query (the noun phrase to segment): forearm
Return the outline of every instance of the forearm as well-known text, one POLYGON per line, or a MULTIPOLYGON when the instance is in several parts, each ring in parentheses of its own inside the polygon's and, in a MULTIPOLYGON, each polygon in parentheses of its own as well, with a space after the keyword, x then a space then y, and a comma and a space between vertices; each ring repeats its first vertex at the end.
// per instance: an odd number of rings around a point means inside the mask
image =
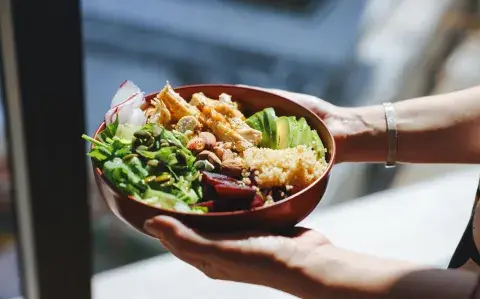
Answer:
MULTIPOLYGON (((480 87, 473 88, 453 93, 401 101, 394 104, 397 122, 398 142, 398 161, 416 163, 476 163, 480 161, 480 87)), ((345 161, 384 162, 387 154, 387 141, 385 117, 383 107, 379 105, 375 106, 345 109, 345 122, 349 130, 343 142, 344 151, 342 155, 345 161)))
POLYGON ((424 267, 405 262, 377 258, 329 246, 325 246, 309 256, 302 264, 303 266, 292 268, 295 273, 292 277, 288 292, 305 299, 315 299, 319 298, 332 299, 346 299, 350 298, 363 299, 385 298, 406 299, 421 299, 425 298, 448 299, 470 299, 477 285, 478 275, 473 273, 455 270, 443 270, 424 267))

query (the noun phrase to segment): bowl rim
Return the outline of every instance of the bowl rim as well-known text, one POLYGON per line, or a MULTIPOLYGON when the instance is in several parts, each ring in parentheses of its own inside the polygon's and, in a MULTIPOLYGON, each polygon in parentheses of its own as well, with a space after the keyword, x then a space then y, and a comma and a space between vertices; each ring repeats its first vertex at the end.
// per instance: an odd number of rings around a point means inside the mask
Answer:
MULTIPOLYGON (((91 160, 96 173, 101 179, 105 183, 114 191, 122 196, 134 201, 139 204, 151 209, 173 214, 175 214, 189 217, 193 216, 204 217, 219 217, 251 213, 274 207, 295 199, 312 188, 321 181, 327 178, 330 173, 332 168, 335 163, 336 151, 336 145, 334 137, 322 119, 310 109, 306 108, 294 101, 288 98, 275 93, 260 89, 246 86, 241 86, 230 84, 193 84, 191 85, 184 85, 173 88, 176 92, 183 89, 210 88, 214 87, 233 88, 247 90, 264 94, 266 93, 283 99, 305 110, 320 122, 324 127, 329 137, 332 141, 332 146, 329 154, 330 158, 328 162, 327 167, 320 177, 312 183, 298 192, 290 196, 267 206, 263 206, 247 210, 220 212, 196 213, 180 212, 161 208, 150 205, 137 200, 131 195, 126 196, 119 191, 117 187, 110 183, 105 177, 102 170, 98 167, 96 167, 92 157, 91 160)), ((103 120, 95 131, 93 138, 97 139, 98 134, 103 130, 107 123, 103 120)), ((161 91, 157 91, 145 95, 144 98, 151 99, 161 91)), ((91 144, 89 148, 93 148, 93 144, 91 144)))

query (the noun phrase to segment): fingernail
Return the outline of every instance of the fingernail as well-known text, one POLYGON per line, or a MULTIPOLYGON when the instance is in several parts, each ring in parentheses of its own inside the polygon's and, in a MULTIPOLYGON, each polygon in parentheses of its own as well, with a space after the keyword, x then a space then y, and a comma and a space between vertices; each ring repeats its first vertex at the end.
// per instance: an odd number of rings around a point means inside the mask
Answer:
POLYGON ((158 238, 162 238, 162 233, 155 224, 155 221, 152 219, 150 219, 146 221, 144 225, 144 229, 150 234, 158 238))

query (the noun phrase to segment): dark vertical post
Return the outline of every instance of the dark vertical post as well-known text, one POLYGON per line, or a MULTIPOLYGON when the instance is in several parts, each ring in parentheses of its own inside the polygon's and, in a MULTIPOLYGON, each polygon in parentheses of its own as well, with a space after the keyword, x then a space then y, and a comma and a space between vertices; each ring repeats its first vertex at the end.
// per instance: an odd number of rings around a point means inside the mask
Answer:
POLYGON ((4 99, 10 162, 13 180, 13 197, 23 276, 23 296, 28 299, 90 299, 91 259, 89 210, 87 195, 85 147, 80 137, 85 127, 84 112, 83 67, 80 6, 79 0, 19 0, 0 0, 0 24, 1 60, 3 67, 4 99))

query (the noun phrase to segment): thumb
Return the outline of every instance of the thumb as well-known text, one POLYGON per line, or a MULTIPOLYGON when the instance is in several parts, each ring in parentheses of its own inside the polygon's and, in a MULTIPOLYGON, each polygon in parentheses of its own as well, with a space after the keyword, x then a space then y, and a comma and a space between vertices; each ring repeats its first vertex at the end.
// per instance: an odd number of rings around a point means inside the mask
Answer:
POLYGON ((197 248, 210 245, 209 241, 199 235, 179 221, 171 217, 165 216, 157 216, 145 222, 145 230, 152 235, 160 239, 160 240, 169 250, 173 250, 185 248, 197 249, 197 248))

